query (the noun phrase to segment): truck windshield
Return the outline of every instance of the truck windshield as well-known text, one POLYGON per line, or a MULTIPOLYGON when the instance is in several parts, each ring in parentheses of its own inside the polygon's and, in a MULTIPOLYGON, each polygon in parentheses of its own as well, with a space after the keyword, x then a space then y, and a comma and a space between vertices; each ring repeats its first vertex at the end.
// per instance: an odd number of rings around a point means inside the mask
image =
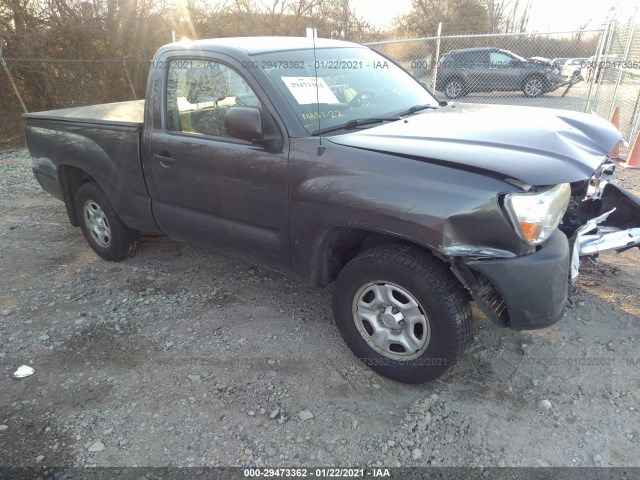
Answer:
POLYGON ((352 122, 356 120, 379 119, 386 121, 401 113, 406 114, 412 107, 425 106, 438 107, 438 102, 416 79, 387 59, 367 48, 316 48, 315 58, 313 49, 307 49, 256 55, 250 66, 263 69, 273 81, 296 113, 308 133, 337 131, 332 129, 341 125, 360 126, 376 126, 376 122, 352 122))

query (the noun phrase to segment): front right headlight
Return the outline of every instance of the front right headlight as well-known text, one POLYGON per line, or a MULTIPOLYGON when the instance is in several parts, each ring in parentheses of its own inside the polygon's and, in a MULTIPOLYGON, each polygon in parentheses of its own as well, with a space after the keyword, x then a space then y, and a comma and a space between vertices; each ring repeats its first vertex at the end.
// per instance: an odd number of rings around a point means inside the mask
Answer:
POLYGON ((540 192, 532 193, 512 193, 505 196, 505 207, 516 231, 521 238, 528 243, 534 245, 540 244, 549 238, 558 225, 567 208, 571 193, 571 186, 567 182, 540 192))

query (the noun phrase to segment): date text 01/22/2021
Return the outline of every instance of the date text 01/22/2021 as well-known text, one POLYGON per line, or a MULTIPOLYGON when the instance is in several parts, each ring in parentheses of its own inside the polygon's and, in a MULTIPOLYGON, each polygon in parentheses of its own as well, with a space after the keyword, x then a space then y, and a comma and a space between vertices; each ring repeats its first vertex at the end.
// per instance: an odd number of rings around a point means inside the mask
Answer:
POLYGON ((370 62, 365 62, 358 60, 324 60, 316 61, 312 64, 308 63, 303 60, 270 60, 258 61, 253 60, 240 62, 243 69, 295 69, 310 68, 323 69, 344 69, 348 70, 365 68, 370 69, 389 69, 389 61, 381 60, 370 62))

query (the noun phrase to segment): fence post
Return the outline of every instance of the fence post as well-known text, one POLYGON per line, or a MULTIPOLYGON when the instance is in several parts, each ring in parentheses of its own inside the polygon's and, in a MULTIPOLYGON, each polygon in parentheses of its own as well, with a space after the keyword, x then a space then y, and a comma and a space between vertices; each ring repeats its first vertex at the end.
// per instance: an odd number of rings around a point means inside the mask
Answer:
POLYGON ((611 49, 611 45, 613 41, 613 37, 617 30, 617 18, 614 17, 610 23, 609 28, 609 32, 605 47, 604 48, 604 57, 602 60, 602 67, 599 67, 600 59, 597 59, 596 64, 594 67, 593 81, 596 82, 596 89, 594 95, 595 102, 592 110, 596 110, 599 99, 599 95, 608 59, 611 49))
POLYGON ((135 101, 137 98, 135 90, 130 77, 126 63, 126 60, 127 59, 123 58, 123 65, 125 73, 135 101))
POLYGON ((629 147, 633 144, 634 140, 639 133, 640 127, 640 90, 639 90, 634 107, 630 121, 633 123, 629 136, 629 147))
POLYGON ((441 34, 442 28, 442 22, 439 22, 438 26, 437 35, 436 51, 435 62, 434 73, 432 83, 432 87, 435 92, 438 70, 438 66, 440 55, 441 34))
POLYGON ((5 71, 7 75, 15 93, 23 109, 24 113, 29 113, 26 107, 14 81, 4 59, 3 55, 3 51, 5 44, 5 39, 0 36, 0 63, 5 71))
MULTIPOLYGON (((638 7, 635 8, 634 14, 632 18, 629 30, 628 35, 627 43, 625 48, 624 55, 621 61, 625 64, 629 55, 635 31, 635 24, 636 16, 638 11, 638 7)), ((607 118, 610 118, 612 114, 616 100, 618 89, 622 79, 623 73, 623 67, 619 67, 619 71, 617 79, 615 85, 612 97, 612 101, 610 107, 607 118)))
MULTIPOLYGON (((596 49, 596 53, 594 57, 594 62, 597 64, 599 61, 604 45, 606 39, 609 34, 612 18, 607 18, 602 34, 598 42, 596 49)), ((591 103, 592 97, 592 92, 595 81, 595 75, 593 75, 590 81, 587 96, 587 101, 585 104, 584 112, 588 112, 591 103)), ((589 67, 587 59, 587 70, 589 67)), ((594 72, 595 70, 595 64, 594 66, 594 72)))

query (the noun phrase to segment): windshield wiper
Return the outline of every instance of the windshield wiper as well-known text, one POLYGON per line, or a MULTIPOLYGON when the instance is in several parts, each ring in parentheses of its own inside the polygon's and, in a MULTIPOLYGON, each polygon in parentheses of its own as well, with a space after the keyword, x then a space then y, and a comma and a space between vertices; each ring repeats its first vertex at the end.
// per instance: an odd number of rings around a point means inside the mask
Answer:
POLYGON ((430 104, 426 104, 422 105, 417 105, 413 106, 407 110, 398 114, 399 116, 403 116, 410 115, 424 109, 436 109, 440 108, 438 106, 434 106, 430 104))
POLYGON ((396 121, 401 119, 398 115, 393 117, 374 117, 370 118, 358 119, 351 120, 343 124, 335 126, 325 128, 317 130, 311 133, 313 136, 334 131, 343 130, 347 130, 356 128, 362 126, 370 125, 383 122, 390 121, 396 121))

